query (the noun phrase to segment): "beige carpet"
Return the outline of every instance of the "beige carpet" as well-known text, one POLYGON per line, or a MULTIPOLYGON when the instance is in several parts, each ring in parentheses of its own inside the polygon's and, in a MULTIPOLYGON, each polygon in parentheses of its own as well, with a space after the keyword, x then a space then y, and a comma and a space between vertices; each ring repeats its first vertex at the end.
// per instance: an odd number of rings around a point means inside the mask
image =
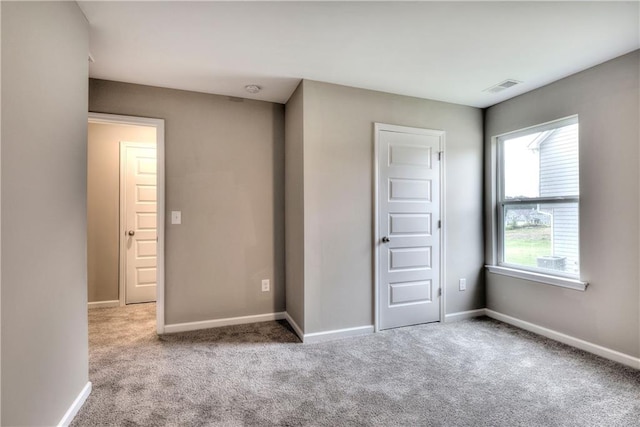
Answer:
POLYGON ((155 308, 153 304, 90 310, 90 377, 94 390, 74 421, 74 426, 366 426, 640 426, 640 372, 486 318, 449 324, 431 324, 393 330, 367 336, 317 344, 301 344, 285 322, 270 322, 170 335, 160 338, 155 335, 155 308))

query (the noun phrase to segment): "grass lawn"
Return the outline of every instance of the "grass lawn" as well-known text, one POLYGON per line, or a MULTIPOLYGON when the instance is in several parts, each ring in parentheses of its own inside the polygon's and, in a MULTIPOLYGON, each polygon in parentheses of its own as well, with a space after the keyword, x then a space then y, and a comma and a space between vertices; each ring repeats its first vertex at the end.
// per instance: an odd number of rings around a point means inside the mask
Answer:
POLYGON ((510 229, 505 230, 505 262, 529 266, 537 266, 537 256, 552 255, 551 242, 551 227, 545 226, 532 226, 510 229))

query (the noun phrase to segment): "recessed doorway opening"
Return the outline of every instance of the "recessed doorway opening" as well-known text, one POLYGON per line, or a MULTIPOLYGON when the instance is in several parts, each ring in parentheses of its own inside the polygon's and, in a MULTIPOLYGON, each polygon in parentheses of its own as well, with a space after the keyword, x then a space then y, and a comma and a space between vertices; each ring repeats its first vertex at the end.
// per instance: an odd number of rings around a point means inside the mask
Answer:
POLYGON ((88 301, 90 308, 114 307, 137 303, 156 302, 156 327, 158 335, 164 332, 164 120, 157 119, 90 113, 88 121, 88 160, 87 197, 88 227, 87 231, 88 301))

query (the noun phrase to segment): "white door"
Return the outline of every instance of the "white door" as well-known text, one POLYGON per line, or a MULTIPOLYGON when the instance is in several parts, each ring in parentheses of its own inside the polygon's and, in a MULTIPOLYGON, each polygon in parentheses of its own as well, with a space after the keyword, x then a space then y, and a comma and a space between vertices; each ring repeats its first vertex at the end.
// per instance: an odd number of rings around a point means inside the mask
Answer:
POLYGON ((121 257, 123 264, 121 274, 121 278, 124 282, 125 300, 126 304, 156 301, 157 273, 157 211, 157 170, 156 149, 154 144, 131 143, 121 142, 121 234, 122 243, 121 248, 124 252, 121 257))
POLYGON ((440 163, 439 156, 445 132, 381 125, 376 125, 377 140, 378 202, 378 239, 377 243, 378 271, 378 329, 386 329, 436 321, 440 319, 440 163))

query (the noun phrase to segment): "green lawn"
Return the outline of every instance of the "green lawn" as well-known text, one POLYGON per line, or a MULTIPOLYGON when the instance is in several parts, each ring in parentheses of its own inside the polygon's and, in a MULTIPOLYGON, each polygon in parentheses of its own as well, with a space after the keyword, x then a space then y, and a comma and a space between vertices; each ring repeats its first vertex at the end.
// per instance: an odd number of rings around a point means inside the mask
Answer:
POLYGON ((535 267, 537 264, 537 257, 544 256, 552 254, 551 245, 551 227, 545 226, 532 226, 530 227, 519 227, 505 231, 505 262, 510 263, 535 267))

